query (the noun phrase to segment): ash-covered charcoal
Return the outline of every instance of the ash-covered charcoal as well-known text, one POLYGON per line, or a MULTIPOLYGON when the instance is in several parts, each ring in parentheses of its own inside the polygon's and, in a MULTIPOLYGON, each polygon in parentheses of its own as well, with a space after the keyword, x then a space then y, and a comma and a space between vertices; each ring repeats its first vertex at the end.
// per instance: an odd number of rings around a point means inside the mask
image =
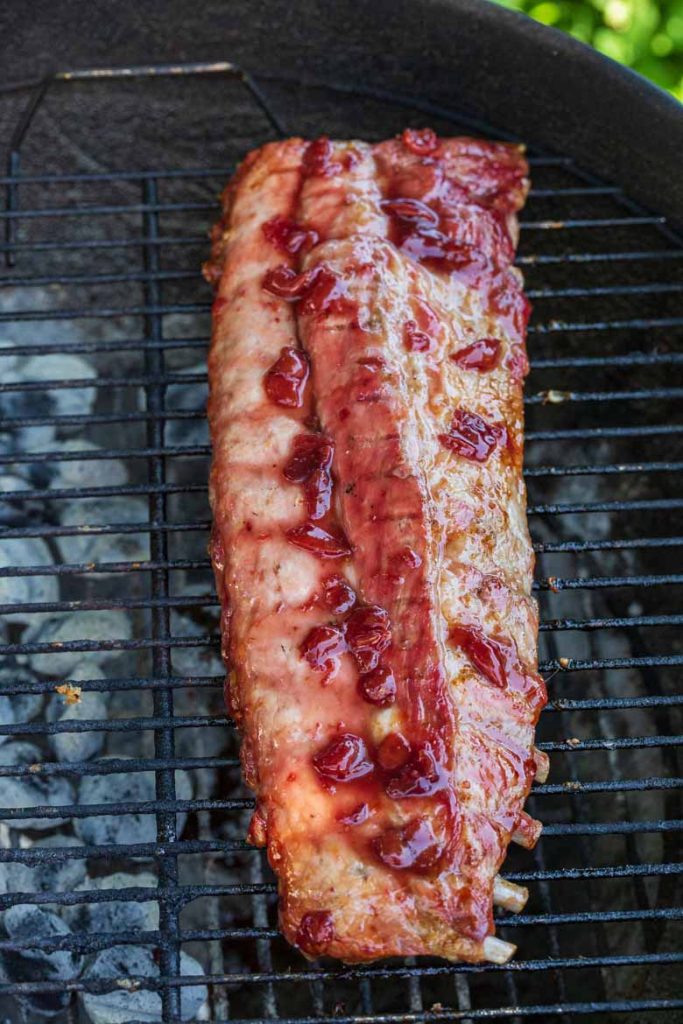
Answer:
MULTIPOLYGON (((19 364, 21 357, 15 354, 4 354, 0 356, 0 366, 2 374, 15 370, 19 364)), ((3 323, 2 328, 2 337, 0 337, 0 349, 9 349, 15 347, 16 341, 11 337, 12 331, 12 324, 3 323), (6 328, 10 326, 10 336, 7 336, 6 328)), ((3 296, 3 310, 5 305, 5 293, 3 296)))
MULTIPOLYGON (((82 690, 72 698, 56 693, 50 700, 47 713, 48 720, 63 723, 106 720, 109 696, 106 692, 82 690)), ((50 737, 50 743, 59 762, 81 761, 90 759, 102 749, 107 733, 101 729, 93 731, 69 731, 53 733, 50 737)), ((82 661, 68 674, 75 688, 80 680, 106 678, 97 666, 82 661)))
MULTIPOLYGON (((115 639, 130 640, 132 633, 130 616, 121 611, 109 610, 93 611, 75 611, 63 617, 51 616, 30 626, 23 637, 24 642, 48 643, 59 645, 78 640, 105 642, 115 639)), ((83 658, 83 651, 55 647, 55 650, 30 655, 32 667, 41 674, 52 676, 68 676, 83 658)), ((106 662, 125 652, 104 649, 88 653, 88 658, 99 664, 106 662)))
MULTIPOLYGON (((30 770, 27 775, 3 777, 0 786, 0 806, 4 808, 28 809, 39 806, 56 807, 73 804, 74 794, 70 781, 61 776, 41 776, 41 762, 45 759, 40 750, 32 744, 25 742, 9 742, 0 747, 0 766, 29 766, 30 770)), ((55 818, 36 817, 6 820, 10 828, 20 830, 49 830, 63 825, 68 819, 59 817, 55 818)))
MULTIPOLYGON (((54 860, 44 861, 33 864, 25 864, 17 862, 5 862, 0 867, 1 886, 6 886, 3 892, 69 892, 79 887, 86 877, 86 860, 78 858, 65 858, 56 853, 54 860)), ((77 837, 58 833, 44 836, 32 844, 32 848, 60 850, 64 848, 83 848, 84 844, 77 837)))
MULTIPOLYGON (((28 418, 45 417, 53 417, 57 411, 57 405, 53 398, 45 393, 32 391, 0 392, 0 445, 5 453, 34 452, 51 448, 55 441, 56 431, 54 425, 48 423, 32 426, 22 426, 17 422, 28 418)), ((44 486, 53 471, 43 463, 30 464, 16 463, 14 471, 30 480, 36 486, 44 486)), ((4 371, 3 380, 26 380, 18 366, 12 371, 4 371)))
MULTIPOLYGON (((128 931, 154 931, 158 929, 159 921, 158 904, 152 899, 145 901, 131 899, 105 902, 82 903, 65 909, 63 915, 74 932, 98 934, 128 931)), ((76 887, 79 892, 93 892, 139 888, 150 888, 150 896, 154 895, 157 884, 155 876, 149 872, 142 872, 136 875, 123 872, 118 872, 114 874, 83 881, 76 887)))
POLYGON ((81 452, 84 458, 76 460, 59 461, 55 463, 56 471, 49 484, 50 489, 60 489, 83 488, 95 486, 117 486, 125 484, 129 477, 124 463, 118 459, 97 460, 89 459, 85 456, 102 451, 101 447, 84 438, 76 437, 60 442, 60 452, 81 452))
MULTIPOLYGON (((20 604, 56 602, 59 597, 59 583, 56 576, 46 575, 12 575, 0 577, 0 604, 20 604)), ((39 538, 23 537, 0 540, 0 568, 24 568, 32 566, 53 566, 53 560, 47 544, 39 538)), ((18 610, 2 614, 2 618, 7 622, 31 622, 35 617, 35 611, 18 610)))
MULTIPOLYGON (((70 388, 3 392, 0 396, 0 446, 7 453, 50 451, 59 446, 55 426, 51 423, 23 427, 17 421, 28 418, 43 417, 47 419, 51 417, 90 412, 95 404, 96 389, 86 384, 98 374, 89 363, 77 356, 64 353, 57 353, 19 358, 10 369, 4 368, 2 380, 6 383, 36 382, 66 379, 78 379, 87 382, 83 388, 70 388)), ((47 487, 57 471, 57 464, 44 461, 36 463, 16 463, 11 472, 27 479, 33 487, 47 487)))
MULTIPOLYGON (((218 612, 213 608, 207 610, 204 623, 200 623, 189 616, 171 611, 171 624, 173 637, 208 638, 208 642, 197 646, 178 647, 172 648, 172 657, 173 671, 180 675, 189 676, 196 675, 201 676, 222 675, 226 671, 220 655, 220 644, 218 636, 218 612)), ((200 590, 206 593, 206 585, 200 590)))
MULTIPOLYGON (((46 982, 65 981, 76 978, 81 968, 81 957, 67 950, 48 951, 40 949, 29 949, 20 951, 0 950, 0 971, 8 982, 46 982)), ((55 914, 32 905, 17 904, 4 913, 2 922, 7 938, 17 943, 43 939, 57 940, 70 935, 70 928, 55 914)), ((68 991, 57 992, 21 994, 18 999, 29 1015, 29 1019, 53 1017, 68 1006, 71 996, 68 991)))
MULTIPOLYGON (((28 357, 19 361, 18 365, 6 375, 5 382, 46 382, 65 380, 84 380, 84 387, 46 389, 53 403, 56 414, 61 416, 77 414, 86 414, 92 411, 98 390, 87 383, 97 377, 97 372, 89 362, 76 355, 65 353, 54 353, 28 357)), ((36 400, 43 392, 11 392, 12 395, 25 395, 28 408, 33 410, 23 415, 43 415, 36 411, 36 400)))
MULTIPOLYGON (((0 669, 0 724, 9 726, 28 723, 39 713, 43 702, 43 696, 39 693, 5 693, 8 688, 37 682, 37 677, 28 667, 18 664, 14 658, 6 658, 0 669)), ((0 744, 4 743, 11 739, 10 735, 0 733, 0 744)))
MULTIPOLYGON (((120 845, 154 843, 157 839, 155 812, 145 813, 140 812, 128 813, 117 812, 111 815, 99 815, 76 819, 74 825, 76 832, 87 843, 93 845, 112 844, 120 845)), ((80 805, 95 804, 118 804, 126 802, 148 803, 156 799, 154 772, 131 772, 83 777, 79 787, 78 798, 80 805)), ((177 800, 188 800, 192 798, 192 786, 189 775, 184 770, 177 770, 175 774, 177 800)), ((177 816, 177 832, 181 834, 187 817, 186 813, 180 812, 177 816)))
MULTIPOLYGON (((45 504, 40 498, 32 499, 21 496, 10 497, 13 492, 26 492, 32 490, 32 484, 25 476, 19 475, 19 467, 15 466, 12 473, 0 475, 0 526, 7 527, 25 526, 27 523, 45 519, 45 504)), ((3 448, 1 434, 0 436, 0 452, 3 448)))
MULTIPOLYGON (((144 525, 139 533, 88 534, 86 531, 58 538, 57 544, 62 560, 67 563, 92 562, 141 561, 149 558, 149 539, 144 525)), ((149 519, 149 508, 142 499, 115 496, 88 500, 69 500, 59 504, 60 522, 64 525, 146 524, 149 519)))
MULTIPOLYGON (((78 993, 91 1024, 126 1024, 130 1021, 158 1022, 162 1020, 161 997, 158 992, 142 988, 136 990, 134 986, 125 987, 118 979, 142 977, 159 978, 159 968, 150 950, 141 946, 118 946, 103 951, 88 965, 83 974, 83 979, 116 980, 119 985, 111 992, 102 994, 78 993)), ((206 1003, 209 992, 204 984, 181 987, 181 1017, 183 1021, 208 1020, 206 1003)), ((183 977, 197 975, 199 981, 203 974, 200 964, 185 953, 180 954, 180 973, 183 977)))
MULTIPOLYGON (((204 413, 208 396, 208 380, 200 382, 170 385, 167 390, 167 400, 166 405, 169 410, 180 410, 204 413)), ((166 440, 169 445, 204 445, 209 443, 208 422, 203 414, 196 419, 169 419, 166 428, 166 440)), ((189 374, 206 376, 206 363, 202 362, 182 371, 189 374)))

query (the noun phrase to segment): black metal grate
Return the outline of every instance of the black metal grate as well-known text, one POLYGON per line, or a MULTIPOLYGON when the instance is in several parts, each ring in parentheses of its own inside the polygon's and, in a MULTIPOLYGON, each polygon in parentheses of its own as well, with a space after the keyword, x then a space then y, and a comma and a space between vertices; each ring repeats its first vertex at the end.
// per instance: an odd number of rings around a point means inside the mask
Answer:
MULTIPOLYGON (((209 994, 206 1021, 391 1022, 553 1019, 682 1020, 679 879, 679 692, 683 524, 681 520, 683 311, 683 245, 662 219, 634 207, 618 186, 604 185, 563 157, 531 149, 533 189, 524 217, 519 260, 535 310, 528 339, 533 370, 527 386, 527 478, 542 618, 541 646, 551 701, 540 725, 540 747, 552 753, 550 782, 535 787, 529 810, 547 824, 536 852, 512 851, 504 874, 532 888, 527 912, 498 918, 501 934, 518 942, 518 958, 504 967, 391 962, 360 969, 304 962, 277 934, 274 884, 262 854, 244 844, 245 812, 253 803, 239 781, 236 737, 222 708, 215 599, 205 549, 209 524, 205 489, 208 447, 200 400, 211 297, 197 274, 228 168, 67 173, 22 172, 18 147, 50 83, 38 84, 15 136, 8 174, 0 182, 6 193, 2 327, 12 329, 0 360, 30 359, 36 379, 2 377, 4 471, 24 481, 5 486, 0 533, 0 582, 54 578, 60 588, 52 600, 5 602, 0 610, 67 622, 84 612, 123 612, 128 636, 92 638, 89 628, 56 641, 8 622, 1 655, 10 668, 41 655, 37 677, 4 684, 2 694, 50 694, 65 681, 81 688, 84 707, 92 693, 111 694, 109 717, 54 720, 54 715, 0 726, 0 735, 38 744, 41 764, 11 764, 0 754, 2 779, 67 778, 77 790, 86 778, 154 772, 156 796, 55 806, 0 807, 0 865, 62 863, 84 856, 80 847, 43 847, 33 830, 20 842, 22 821, 53 818, 65 836, 75 823, 103 815, 154 815, 155 842, 90 843, 85 851, 91 878, 119 870, 154 872, 159 918, 155 928, 0 941, 0 957, 27 950, 71 950, 84 956, 73 979, 4 980, 0 998, 72 993, 60 1020, 75 1020, 83 993, 158 991, 164 1024, 191 1019, 181 1007, 181 992, 198 983, 180 961, 182 951, 200 960, 209 994), (86 970, 98 950, 129 945, 153 948, 158 977, 98 979, 86 970), (61 762, 51 753, 56 736, 105 733, 107 757, 61 762), (12 544, 37 537, 46 543, 50 558, 41 564, 12 565, 12 544), (94 670, 70 681, 59 661, 76 653, 94 670), (85 452, 65 445, 80 433, 98 447, 85 452), (72 464, 82 473, 60 485, 55 472, 72 464), (191 798, 176 791, 180 769, 190 778, 191 798), (62 362, 46 375, 40 367, 56 355, 62 362)), ((456 113, 397 96, 271 81, 263 87, 229 66, 136 69, 140 91, 158 74, 235 76, 278 132, 276 109, 289 109, 287 133, 336 132, 374 138, 427 118, 438 130, 500 133, 456 113)), ((56 908, 149 901, 150 889, 131 884, 121 887, 0 894, 0 911, 19 903, 56 908)), ((260 121, 239 144, 243 152, 267 137, 260 121)), ((102 80, 102 72, 55 76, 57 82, 102 80)))

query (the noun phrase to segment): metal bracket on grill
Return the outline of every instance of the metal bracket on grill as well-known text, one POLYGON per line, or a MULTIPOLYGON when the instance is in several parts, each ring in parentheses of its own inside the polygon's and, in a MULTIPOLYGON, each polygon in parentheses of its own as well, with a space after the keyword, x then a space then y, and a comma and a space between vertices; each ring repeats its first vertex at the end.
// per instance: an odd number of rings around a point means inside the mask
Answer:
POLYGON ((205 75, 226 75, 242 82, 266 117, 278 137, 284 137, 286 132, 277 114, 267 100, 266 95, 251 74, 229 61, 213 62, 191 62, 172 64, 109 67, 55 71, 33 82, 11 83, 0 87, 0 95, 28 90, 29 98, 12 135, 10 141, 5 188, 6 194, 6 204, 5 237, 6 249, 5 259, 7 267, 14 267, 16 262, 14 247, 18 225, 19 203, 18 187, 21 170, 21 146, 31 126, 33 119, 51 86, 58 83, 77 83, 119 79, 135 79, 205 75))

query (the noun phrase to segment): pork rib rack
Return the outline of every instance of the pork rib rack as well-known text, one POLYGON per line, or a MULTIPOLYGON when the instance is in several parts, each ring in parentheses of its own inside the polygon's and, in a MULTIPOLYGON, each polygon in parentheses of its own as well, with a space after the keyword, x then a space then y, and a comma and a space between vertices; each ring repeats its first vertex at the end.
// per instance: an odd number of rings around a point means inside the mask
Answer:
POLYGON ((527 893, 498 876, 510 840, 532 847, 541 827, 522 810, 533 779, 547 774, 547 758, 534 747, 534 728, 547 696, 536 666, 537 609, 530 595, 533 561, 525 513, 522 383, 527 370, 525 332, 529 309, 519 272, 511 266, 517 237, 516 215, 528 191, 527 167, 520 147, 412 130, 380 144, 289 139, 250 153, 227 188, 206 274, 216 287, 210 356, 211 494, 214 522, 211 551, 222 608, 223 652, 229 667, 227 702, 242 732, 242 770, 257 799, 249 840, 266 847, 279 882, 282 931, 307 956, 329 955, 353 962, 397 955, 431 955, 463 960, 504 962, 515 949, 494 936, 492 904, 521 910, 527 893))

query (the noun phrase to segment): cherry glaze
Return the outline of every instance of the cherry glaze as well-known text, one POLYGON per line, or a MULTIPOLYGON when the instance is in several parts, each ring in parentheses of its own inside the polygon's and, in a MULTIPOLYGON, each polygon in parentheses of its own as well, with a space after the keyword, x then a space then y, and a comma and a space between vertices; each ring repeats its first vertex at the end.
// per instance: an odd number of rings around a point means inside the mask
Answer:
POLYGON ((328 136, 321 136, 309 144, 304 154, 302 162, 302 173, 306 176, 314 176, 329 177, 341 173, 343 167, 340 162, 333 160, 333 146, 328 136))
POLYGON ((271 294, 288 301, 297 301, 310 291, 320 270, 319 266, 298 274, 293 268, 283 264, 270 269, 263 278, 262 287, 271 294))
POLYGON ((429 742, 413 751, 408 761, 394 777, 390 779, 385 787, 385 791, 391 799, 402 799, 429 796, 443 788, 446 781, 444 770, 437 760, 429 742))
POLYGON ((348 292, 345 282, 324 265, 319 265, 311 287, 304 293, 299 310, 300 314, 309 316, 327 313, 345 313, 351 315, 356 311, 356 306, 348 298, 348 292))
POLYGON ((382 200, 380 206, 385 210, 395 219, 408 225, 414 226, 415 230, 425 232, 431 229, 437 229, 439 225, 439 214, 423 201, 408 197, 400 197, 391 199, 382 200))
POLYGON ((283 476, 291 482, 303 484, 308 515, 311 520, 318 520, 324 517, 330 508, 332 492, 331 468, 334 454, 334 446, 331 440, 320 434, 302 434, 294 439, 292 454, 283 469, 283 476))
POLYGON ((435 835, 429 820, 417 818, 400 827, 388 830, 373 840, 372 847, 379 859, 387 866, 396 870, 412 869, 416 871, 428 871, 436 866, 442 853, 442 846, 435 835))
POLYGON ((528 374, 530 368, 528 359, 524 345, 520 344, 514 344, 505 361, 505 366, 510 372, 513 379, 521 383, 528 374))
POLYGON ((442 334, 442 325, 431 306, 423 299, 417 297, 412 300, 413 317, 404 324, 403 338, 405 347, 409 350, 416 351, 432 351, 442 334))
POLYGON ((497 637, 487 636, 477 627, 466 625, 457 625, 450 628, 449 635, 450 642, 461 648, 474 666, 489 683, 500 689, 506 689, 522 694, 530 700, 533 706, 545 702, 545 684, 539 676, 526 671, 520 661, 516 646, 513 641, 497 637))
POLYGON ((328 676, 337 672, 339 664, 339 656, 348 650, 343 632, 335 626, 329 625, 321 625, 313 628, 307 635, 300 646, 300 653, 314 671, 324 673, 328 676))
POLYGON ((263 234, 269 242, 281 251, 293 255, 303 250, 312 248, 318 241, 318 235, 316 231, 304 227, 289 218, 281 216, 276 216, 262 225, 263 234))
POLYGON ((391 221, 390 238, 410 258, 435 270, 447 273, 465 271, 476 280, 488 269, 488 261, 475 247, 465 242, 459 242, 449 233, 448 226, 436 210, 421 200, 407 197, 400 197, 383 200, 380 206, 389 213, 391 221))
POLYGON ((501 342, 495 338, 482 338, 459 350, 450 356, 451 360, 465 369, 474 370, 481 373, 490 371, 498 364, 501 342))
POLYGON ((349 813, 340 816, 336 819, 345 825, 354 826, 362 824, 370 817, 370 806, 366 803, 361 803, 349 813))
POLYGON ((304 353, 300 350, 288 347, 283 347, 278 359, 266 373, 264 377, 264 388, 269 399, 275 404, 290 408, 300 408, 303 403, 303 395, 310 371, 309 361, 304 353))
POLYGON ((416 321, 411 319, 404 323, 403 334, 404 346, 408 351, 427 352, 431 351, 434 347, 432 338, 425 332, 419 329, 416 321))
POLYGON ((349 583, 340 574, 333 574, 324 580, 322 586, 322 601, 329 610, 337 614, 344 614, 352 608, 357 600, 355 592, 349 583))
POLYGON ((410 757, 411 750, 410 743, 401 733, 393 732, 386 735, 379 745, 376 756, 379 766, 388 771, 394 771, 404 766, 410 757))
POLYGON ((406 547, 400 552, 398 557, 402 563, 411 568, 419 568, 422 564, 422 559, 420 555, 410 547, 406 547))
POLYGON ((318 910, 305 913, 302 917, 296 935, 295 944, 303 951, 312 956, 317 956, 323 953, 327 947, 335 939, 335 932, 332 914, 326 910, 318 910))
POLYGON ((374 766, 369 756, 365 742, 361 737, 351 733, 346 733, 335 739, 312 758, 314 767, 320 776, 329 781, 340 783, 348 783, 364 777, 374 771, 374 766))
POLYGON ((439 146, 439 140, 437 134, 429 127, 421 129, 405 129, 401 135, 401 139, 403 143, 410 151, 419 156, 435 153, 439 146))
POLYGON ((346 623, 346 632, 347 642, 356 660, 360 673, 368 673, 376 669, 379 663, 381 654, 391 644, 391 628, 387 612, 379 606, 364 606, 351 612, 346 623))
POLYGON ((359 690, 364 700, 376 706, 387 706, 395 703, 397 691, 396 682, 391 670, 380 664, 373 670, 360 676, 359 683, 359 690))
POLYGON ((286 531, 286 537, 293 544, 323 559, 332 559, 348 557, 351 553, 351 548, 347 539, 342 531, 334 528, 326 529, 313 522, 308 522, 286 531))
POLYGON ((495 449, 507 443, 508 435, 504 425, 490 424, 478 415, 467 410, 457 408, 453 415, 448 434, 438 434, 439 441, 447 448, 464 459, 481 463, 485 463, 495 449))

